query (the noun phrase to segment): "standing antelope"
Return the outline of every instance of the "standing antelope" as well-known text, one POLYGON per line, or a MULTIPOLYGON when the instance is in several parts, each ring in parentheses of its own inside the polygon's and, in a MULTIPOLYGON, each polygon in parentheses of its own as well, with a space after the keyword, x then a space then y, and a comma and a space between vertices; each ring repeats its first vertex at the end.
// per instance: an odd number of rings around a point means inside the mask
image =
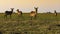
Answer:
POLYGON ((57 13, 55 9, 54 12, 55 16, 57 16, 57 13))
POLYGON ((31 19, 31 21, 34 16, 35 19, 37 15, 38 7, 37 8, 35 7, 34 6, 35 11, 31 11, 30 13, 31 19))
POLYGON ((13 12, 13 9, 15 8, 11 8, 11 11, 5 11, 5 17, 7 17, 7 15, 10 15, 10 19, 13 12))
POLYGON ((37 13, 38 10, 38 7, 34 7, 34 8, 36 12, 37 15, 38 11, 37 13))
POLYGON ((17 11, 18 16, 22 16, 22 11, 18 11, 20 10, 18 8, 17 11))

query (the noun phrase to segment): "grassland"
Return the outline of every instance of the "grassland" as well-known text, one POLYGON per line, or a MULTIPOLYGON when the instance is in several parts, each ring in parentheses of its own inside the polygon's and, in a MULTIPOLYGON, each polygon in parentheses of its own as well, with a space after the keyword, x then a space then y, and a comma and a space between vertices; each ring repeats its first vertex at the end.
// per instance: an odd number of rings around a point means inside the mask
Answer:
POLYGON ((30 20, 30 17, 28 13, 25 14, 25 12, 22 17, 18 17, 17 14, 12 14, 12 18, 11 19, 8 15, 7 19, 4 18, 4 14, 0 14, 0 34, 1 34, 1 32, 4 34, 60 34, 60 26, 58 26, 56 25, 60 24, 60 15, 59 13, 56 17, 54 14, 49 14, 43 13, 41 14, 40 12, 37 16, 35 20, 33 17, 33 20, 30 20))

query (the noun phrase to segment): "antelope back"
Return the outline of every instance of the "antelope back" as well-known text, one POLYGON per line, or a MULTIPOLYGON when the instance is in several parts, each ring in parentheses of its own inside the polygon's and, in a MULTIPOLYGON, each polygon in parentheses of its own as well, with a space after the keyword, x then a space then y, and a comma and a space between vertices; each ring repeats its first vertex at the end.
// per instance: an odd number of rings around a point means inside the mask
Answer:
POLYGON ((35 11, 31 11, 30 16, 35 16, 36 14, 36 12, 35 11))

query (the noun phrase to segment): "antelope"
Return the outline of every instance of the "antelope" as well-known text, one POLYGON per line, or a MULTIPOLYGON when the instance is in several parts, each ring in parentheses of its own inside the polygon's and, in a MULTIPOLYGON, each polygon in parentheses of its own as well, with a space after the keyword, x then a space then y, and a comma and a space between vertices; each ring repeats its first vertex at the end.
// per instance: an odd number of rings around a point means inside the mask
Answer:
POLYGON ((13 12, 13 9, 15 8, 11 8, 11 11, 5 11, 5 16, 6 18, 9 14, 10 15, 10 19, 13 12))
POLYGON ((19 11, 19 9, 15 10, 17 11, 18 16, 22 16, 22 11, 19 11))
POLYGON ((30 13, 31 21, 33 17, 36 18, 38 9, 38 6, 37 8, 35 7, 34 6, 35 11, 31 11, 30 13))
POLYGON ((36 15, 36 12, 35 11, 31 11, 30 16, 32 21, 33 16, 35 19, 36 15))
POLYGON ((55 9, 54 12, 55 16, 57 16, 57 13, 55 9))

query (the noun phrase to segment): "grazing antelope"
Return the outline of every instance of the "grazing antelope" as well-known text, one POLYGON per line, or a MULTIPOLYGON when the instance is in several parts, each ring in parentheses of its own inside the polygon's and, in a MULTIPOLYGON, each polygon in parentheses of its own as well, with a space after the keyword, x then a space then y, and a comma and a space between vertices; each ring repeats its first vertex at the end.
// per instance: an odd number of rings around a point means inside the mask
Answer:
POLYGON ((34 16, 35 19, 37 15, 38 7, 37 8, 35 7, 34 6, 35 11, 31 11, 30 13, 31 19, 31 21, 34 16))
POLYGON ((18 8, 17 11, 18 16, 22 16, 22 11, 18 11, 20 10, 18 8))
POLYGON ((57 16, 57 13, 55 9, 54 12, 55 16, 57 16))
POLYGON ((5 11, 5 17, 7 17, 7 15, 10 15, 10 19, 13 12, 13 9, 15 8, 11 8, 11 11, 5 11))

